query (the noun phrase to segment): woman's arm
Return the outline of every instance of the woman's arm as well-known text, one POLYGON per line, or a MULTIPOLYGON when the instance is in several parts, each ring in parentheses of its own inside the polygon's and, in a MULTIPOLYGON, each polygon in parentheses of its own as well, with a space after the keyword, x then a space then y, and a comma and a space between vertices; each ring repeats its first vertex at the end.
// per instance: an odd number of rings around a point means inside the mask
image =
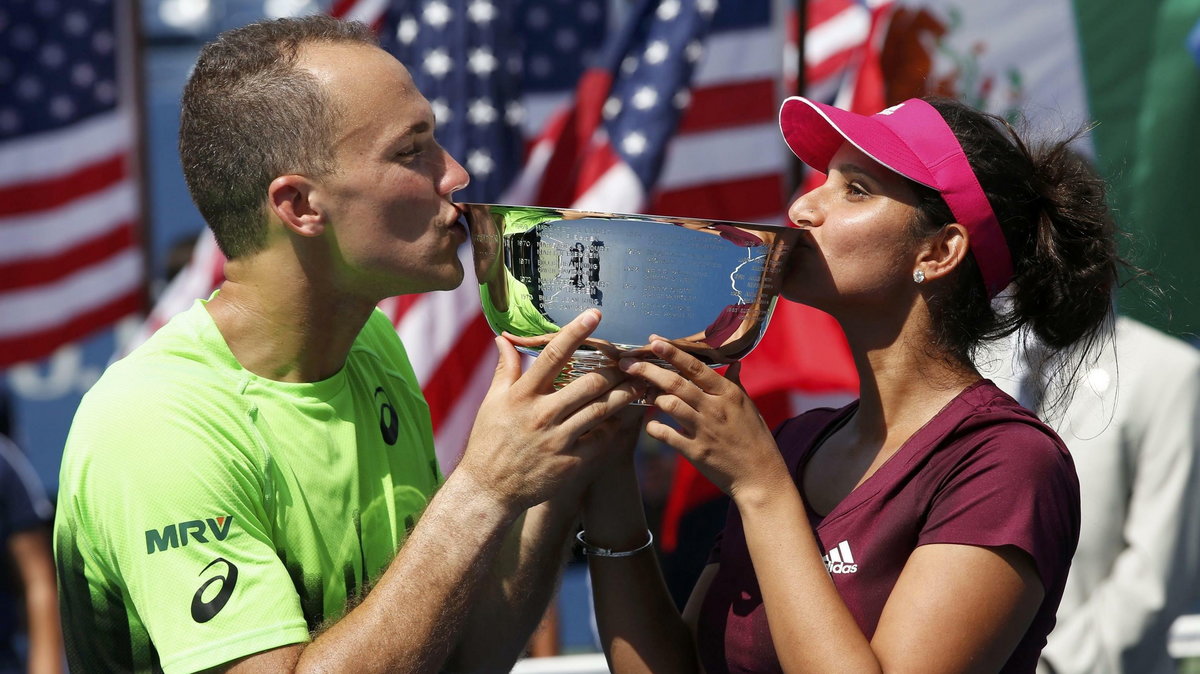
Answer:
POLYGON ((741 513, 748 546, 760 586, 774 645, 785 672, 820 672, 838 670, 861 672, 996 672, 1003 666, 1031 623, 1043 597, 1043 587, 1028 554, 1013 547, 987 548, 975 546, 935 544, 918 547, 911 555, 889 597, 872 640, 868 642, 827 574, 795 488, 791 492, 760 499, 735 499, 741 513))
MULTIPOLYGON (((629 672, 699 672, 693 639, 668 592, 653 549, 648 548, 629 557, 588 557, 599 636, 612 671, 621 674, 629 672)), ((584 536, 589 544, 618 551, 634 550, 648 542, 648 531, 631 453, 627 451, 615 459, 590 487, 584 501, 584 536)))
POLYGON ((827 573, 801 497, 766 426, 736 381, 727 380, 667 343, 656 340, 651 347, 656 355, 672 364, 681 375, 643 362, 623 362, 626 371, 662 391, 655 403, 675 420, 678 428, 655 422, 648 424, 647 433, 680 451, 732 498, 741 515, 747 544, 762 593, 773 642, 783 669, 790 672, 994 671, 1001 667, 1033 619, 1044 592, 1030 556, 1013 548, 937 545, 922 546, 912 554, 888 600, 873 640, 867 640, 827 573))

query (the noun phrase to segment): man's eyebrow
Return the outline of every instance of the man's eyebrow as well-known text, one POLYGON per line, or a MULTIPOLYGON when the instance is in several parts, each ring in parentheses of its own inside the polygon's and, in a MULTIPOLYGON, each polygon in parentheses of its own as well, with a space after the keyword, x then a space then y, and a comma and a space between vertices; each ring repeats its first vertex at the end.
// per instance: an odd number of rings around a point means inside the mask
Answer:
POLYGON ((392 135, 386 136, 386 147, 393 148, 405 143, 409 142, 412 137, 427 134, 432 130, 433 126, 428 120, 423 120, 414 123, 392 135))
POLYGON ((432 124, 427 120, 421 120, 403 130, 400 136, 417 135, 427 133, 432 129, 432 124))

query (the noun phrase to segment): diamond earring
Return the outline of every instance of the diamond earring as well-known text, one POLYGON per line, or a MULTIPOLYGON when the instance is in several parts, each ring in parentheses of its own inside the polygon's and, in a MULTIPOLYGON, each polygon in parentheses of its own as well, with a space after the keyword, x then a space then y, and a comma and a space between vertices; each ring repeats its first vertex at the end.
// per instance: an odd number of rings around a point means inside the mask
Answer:
POLYGON ((913 272, 913 281, 918 284, 923 283, 925 279, 925 275, 924 270, 918 269, 913 272))

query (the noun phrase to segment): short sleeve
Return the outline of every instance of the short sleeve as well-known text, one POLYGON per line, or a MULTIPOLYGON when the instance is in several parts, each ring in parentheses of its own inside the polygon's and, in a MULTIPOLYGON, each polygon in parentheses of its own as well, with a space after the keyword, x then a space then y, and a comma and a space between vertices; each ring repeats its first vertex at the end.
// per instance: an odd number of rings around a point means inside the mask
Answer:
POLYGON ((965 452, 937 490, 918 540, 918 545, 938 543, 975 545, 989 547, 1014 546, 1031 555, 1044 586, 1048 590, 1061 582, 1068 569, 1078 541, 1080 519, 1078 482, 1069 456, 1059 440, 1047 430, 1028 423, 1010 422, 991 425, 967 443, 971 449, 965 452))
POLYGON ((192 671, 211 667, 254 653, 309 639, 309 632, 292 579, 273 546, 268 508, 273 495, 261 468, 265 459, 256 442, 249 409, 214 403, 187 393, 185 384, 158 386, 151 384, 134 393, 108 386, 88 394, 73 424, 64 458, 55 545, 65 594, 90 599, 84 603, 63 600, 69 647, 81 656, 118 647, 122 639, 131 643, 134 663, 157 659, 165 672, 192 671), (128 617, 126 626, 113 616, 118 601, 128 617), (110 633, 95 626, 114 625, 110 633))

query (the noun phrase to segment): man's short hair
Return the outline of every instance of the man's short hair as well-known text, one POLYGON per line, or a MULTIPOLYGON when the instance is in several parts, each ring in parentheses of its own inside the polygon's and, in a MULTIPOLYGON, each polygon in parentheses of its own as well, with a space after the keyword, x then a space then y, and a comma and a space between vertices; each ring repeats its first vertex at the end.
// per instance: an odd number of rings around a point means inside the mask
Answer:
POLYGON ((335 165, 331 141, 340 114, 314 75, 296 66, 302 46, 317 43, 378 44, 374 33, 364 24, 320 15, 257 22, 225 32, 202 49, 183 93, 179 147, 182 168, 191 196, 213 233, 222 252, 230 259, 258 251, 266 244, 265 198, 270 182, 279 176, 298 172, 317 177, 330 173, 335 165))

